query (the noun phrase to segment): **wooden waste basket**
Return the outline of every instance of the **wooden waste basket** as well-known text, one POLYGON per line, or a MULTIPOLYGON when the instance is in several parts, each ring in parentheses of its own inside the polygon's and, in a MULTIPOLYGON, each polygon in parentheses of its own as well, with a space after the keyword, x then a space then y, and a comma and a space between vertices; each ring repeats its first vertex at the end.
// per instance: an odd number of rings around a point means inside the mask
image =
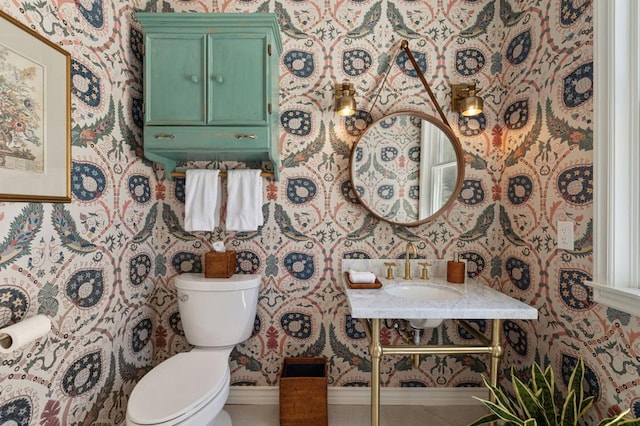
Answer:
POLYGON ((326 358, 285 358, 279 382, 280 426, 328 426, 327 389, 328 385, 327 362, 326 358))

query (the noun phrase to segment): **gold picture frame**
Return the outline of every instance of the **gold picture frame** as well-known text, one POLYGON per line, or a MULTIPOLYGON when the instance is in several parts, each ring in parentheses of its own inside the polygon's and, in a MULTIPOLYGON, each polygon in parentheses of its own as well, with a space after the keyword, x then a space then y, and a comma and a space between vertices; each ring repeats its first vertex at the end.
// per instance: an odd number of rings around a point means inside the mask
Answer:
POLYGON ((69 53, 0 10, 0 201, 29 202, 71 202, 71 57, 69 53))

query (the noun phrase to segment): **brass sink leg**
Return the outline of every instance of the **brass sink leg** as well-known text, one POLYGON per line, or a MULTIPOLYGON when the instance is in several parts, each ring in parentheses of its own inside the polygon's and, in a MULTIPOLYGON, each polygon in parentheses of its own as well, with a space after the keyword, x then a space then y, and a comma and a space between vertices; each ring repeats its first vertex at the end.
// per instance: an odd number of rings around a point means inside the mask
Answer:
POLYGON ((411 355, 412 360, 413 368, 417 369, 419 368, 421 363, 421 359, 419 354, 413 354, 415 355, 411 355))
POLYGON ((380 319, 375 318, 371 320, 372 327, 371 334, 371 344, 369 349, 371 357, 371 426, 379 426, 380 398, 380 362, 382 354, 382 347, 380 343, 380 319))
MULTIPOLYGON (((491 326, 491 335, 490 339, 480 333, 465 320, 455 320, 454 323, 465 328, 480 341, 481 345, 419 345, 420 339, 413 341, 403 334, 403 339, 407 344, 398 346, 390 345, 381 346, 380 337, 381 319, 360 319, 370 343, 369 348, 371 359, 371 426, 379 426, 380 420, 380 363, 383 355, 410 355, 415 368, 419 367, 421 361, 420 356, 430 354, 488 354, 490 358, 489 374, 491 384, 497 387, 499 376, 499 364, 504 352, 501 345, 502 337, 502 319, 493 319, 491 326)), ((490 394, 489 399, 495 403, 495 398, 490 394)), ((495 426, 496 422, 491 424, 495 426)))
MULTIPOLYGON (((501 345, 502 335, 502 319, 492 319, 492 326, 491 345, 492 351, 490 355, 490 381, 493 386, 498 386, 499 366, 503 353, 503 349, 501 345)), ((491 393, 490 398, 491 402, 495 402, 495 399, 491 393)))

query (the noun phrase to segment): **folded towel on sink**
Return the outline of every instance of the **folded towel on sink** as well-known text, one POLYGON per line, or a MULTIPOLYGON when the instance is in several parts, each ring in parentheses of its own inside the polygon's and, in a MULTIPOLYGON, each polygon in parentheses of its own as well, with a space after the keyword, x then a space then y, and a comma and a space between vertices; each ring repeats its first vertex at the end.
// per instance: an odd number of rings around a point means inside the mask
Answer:
POLYGON ((376 276, 374 273, 366 271, 362 271, 349 270, 349 280, 353 283, 376 283, 376 276))

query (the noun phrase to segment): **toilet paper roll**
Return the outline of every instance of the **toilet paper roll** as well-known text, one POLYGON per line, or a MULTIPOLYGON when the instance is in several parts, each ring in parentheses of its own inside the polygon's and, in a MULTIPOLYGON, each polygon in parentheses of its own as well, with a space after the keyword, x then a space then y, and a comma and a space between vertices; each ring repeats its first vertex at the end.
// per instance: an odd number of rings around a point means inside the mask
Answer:
POLYGON ((46 315, 37 315, 7 327, 0 329, 0 353, 10 353, 46 335, 51 329, 51 321, 46 315))

